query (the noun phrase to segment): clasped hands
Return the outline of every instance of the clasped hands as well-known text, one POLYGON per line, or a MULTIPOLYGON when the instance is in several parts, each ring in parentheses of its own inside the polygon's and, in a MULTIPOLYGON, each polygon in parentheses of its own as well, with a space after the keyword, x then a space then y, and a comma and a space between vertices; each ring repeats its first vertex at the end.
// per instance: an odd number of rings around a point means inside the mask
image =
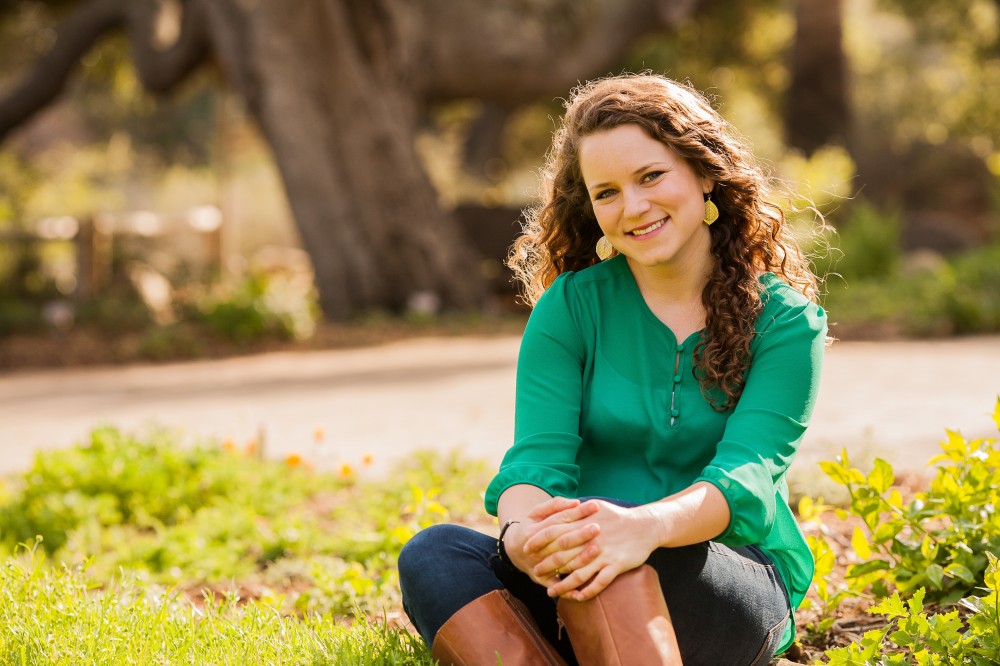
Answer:
POLYGON ((600 500, 580 500, 554 497, 536 506, 518 523, 511 526, 505 536, 505 550, 514 565, 537 583, 546 587, 550 597, 562 597, 578 601, 590 599, 604 589, 620 574, 643 564, 659 543, 656 517, 646 506, 625 508, 600 500))

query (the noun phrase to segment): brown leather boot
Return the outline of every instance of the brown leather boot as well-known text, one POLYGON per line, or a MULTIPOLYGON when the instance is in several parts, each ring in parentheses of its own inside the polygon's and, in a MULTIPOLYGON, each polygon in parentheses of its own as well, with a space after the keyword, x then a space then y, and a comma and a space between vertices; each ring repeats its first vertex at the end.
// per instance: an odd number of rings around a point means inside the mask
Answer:
POLYGON ((442 666, 495 666, 500 658, 505 666, 566 666, 565 662, 542 635, 525 605, 506 589, 489 592, 463 607, 447 620, 437 633, 432 644, 431 656, 439 661, 442 666))
POLYGON ((604 590, 592 599, 582 602, 560 599, 557 605, 558 616, 569 637, 580 666, 681 666, 682 662, 672 623, 656 572, 650 565, 643 565, 635 569, 621 574, 604 590))

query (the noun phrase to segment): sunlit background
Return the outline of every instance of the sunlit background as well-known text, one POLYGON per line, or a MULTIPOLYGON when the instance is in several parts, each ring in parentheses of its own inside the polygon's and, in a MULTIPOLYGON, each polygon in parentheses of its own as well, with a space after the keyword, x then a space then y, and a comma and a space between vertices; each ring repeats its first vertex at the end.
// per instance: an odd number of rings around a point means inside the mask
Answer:
POLYGON ((795 619, 802 645, 792 660, 873 665, 919 658, 929 663, 999 663, 997 524, 1000 400, 1000 2, 987 0, 0 0, 0 560, 0 660, 4 663, 229 663, 239 654, 261 663, 431 664, 427 648, 406 628, 395 565, 400 549, 419 529, 445 521, 498 532, 482 509, 482 491, 512 439, 517 349, 527 312, 503 263, 523 209, 537 202, 540 169, 565 97, 576 83, 596 76, 649 70, 692 83, 752 143, 801 242, 812 257, 836 343, 827 352, 817 409, 789 476, 790 498, 818 565, 814 585, 795 619))
MULTIPOLYGON (((1000 330, 1000 253, 996 242, 1000 145, 1000 122, 995 91, 1000 89, 1000 14, 994 1, 844 0, 836 3, 761 1, 707 4, 685 14, 675 26, 647 31, 597 74, 648 69, 690 82, 708 94, 722 114, 751 140, 758 155, 788 190, 783 199, 827 281, 825 298, 838 338, 936 336, 1000 330), (815 236, 818 211, 831 229, 815 236)), ((12 131, 0 146, 0 337, 32 336, 39 353, 19 342, 16 357, 0 354, 0 364, 31 364, 72 353, 43 345, 51 331, 115 332, 116 358, 184 358, 272 340, 313 338, 320 318, 308 250, 302 243, 272 152, 246 107, 215 65, 198 68, 170 96, 153 97, 138 82, 125 36, 111 34, 86 52, 61 97, 12 131)), ((442 102, 420 101, 415 144, 441 207, 458 218, 494 295, 478 315, 518 312, 502 261, 520 209, 536 201, 538 170, 568 88, 507 108, 473 97, 442 102)), ((61 12, 38 2, 12 2, 0 12, 0 100, 53 43, 61 12)), ((440 298, 421 291, 387 314, 415 318, 439 314, 440 298)), ((329 192, 330 199, 353 197, 348 187, 329 192)), ((523 22, 546 20, 539 4, 537 17, 525 10, 523 22)), ((386 308, 376 305, 365 316, 381 317, 386 308)), ((385 188, 394 186, 393 173, 385 173, 385 188)), ((169 33, 171 13, 161 20, 169 33)))

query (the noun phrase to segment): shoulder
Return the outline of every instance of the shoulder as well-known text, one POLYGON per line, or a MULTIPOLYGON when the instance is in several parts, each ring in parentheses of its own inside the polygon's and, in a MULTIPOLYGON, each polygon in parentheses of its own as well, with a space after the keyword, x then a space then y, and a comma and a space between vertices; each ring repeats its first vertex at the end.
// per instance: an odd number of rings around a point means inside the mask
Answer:
POLYGON ((568 271, 559 275, 541 296, 535 306, 535 310, 546 310, 554 308, 566 307, 578 314, 585 310, 600 309, 602 305, 612 301, 627 285, 626 279, 631 278, 624 257, 618 256, 578 271, 568 271))
POLYGON ((760 334, 778 329, 797 329, 811 331, 825 335, 826 329, 826 314, 822 307, 810 300, 774 273, 766 273, 760 278, 761 288, 762 309, 756 325, 757 333, 760 334))

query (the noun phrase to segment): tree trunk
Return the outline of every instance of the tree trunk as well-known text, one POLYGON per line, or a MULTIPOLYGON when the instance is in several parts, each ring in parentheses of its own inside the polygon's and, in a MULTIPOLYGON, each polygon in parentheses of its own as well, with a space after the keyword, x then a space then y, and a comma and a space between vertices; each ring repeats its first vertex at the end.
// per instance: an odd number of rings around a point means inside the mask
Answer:
MULTIPOLYGON (((541 3, 530 12, 517 12, 507 4, 482 6, 477 0, 450 0, 439 8, 437 0, 292 0, 252 4, 229 0, 209 4, 213 45, 228 77, 243 97, 273 150, 305 248, 312 258, 322 307, 327 317, 340 320, 367 308, 403 309, 414 296, 427 294, 446 308, 472 308, 482 305, 487 289, 468 243, 453 219, 443 211, 414 149, 418 106, 428 100, 479 94, 506 102, 533 98, 539 90, 556 90, 563 95, 570 84, 612 61, 636 36, 656 26, 657 0, 591 0, 579 6, 562 1, 541 3), (557 25, 541 20, 547 11, 558 19, 557 25), (567 14, 558 10, 578 6, 567 14)), ((680 3, 687 13, 694 4, 680 3)))
MULTIPOLYGON (((412 94, 384 59, 385 51, 367 48, 366 41, 390 35, 394 27, 387 17, 364 16, 366 34, 361 33, 351 3, 287 0, 281 3, 262 3, 247 16, 251 47, 237 58, 241 67, 253 69, 239 78, 253 81, 257 94, 246 95, 250 108, 274 153, 305 248, 312 258, 322 307, 327 318, 342 319, 372 307, 400 311, 416 295, 430 295, 445 308, 468 308, 481 306, 486 286, 455 223, 438 205, 436 192, 424 172, 414 146, 416 119, 412 94)), ((215 25, 213 33, 226 27, 215 25)))
POLYGON ((842 41, 842 0, 795 0, 794 7, 797 28, 791 58, 791 83, 786 93, 785 114, 786 140, 789 146, 802 149, 808 156, 827 143, 847 144, 850 119, 847 86, 847 66, 842 41))
POLYGON ((165 94, 211 53, 263 132, 273 151, 304 246, 312 258, 322 307, 327 318, 344 319, 368 308, 405 309, 414 297, 449 308, 473 308, 481 305, 487 289, 460 227, 438 206, 437 196, 417 156, 414 142, 418 111, 433 102, 476 96, 509 109, 542 96, 564 95, 575 82, 606 73, 638 36, 691 16, 701 0, 382 0, 181 0, 183 12, 176 44, 156 44, 154 22, 164 6, 160 0, 88 0, 78 3, 62 37, 76 35, 44 57, 25 85, 0 102, 0 136, 58 96, 72 65, 100 35, 127 20, 139 77, 147 88, 165 94))

